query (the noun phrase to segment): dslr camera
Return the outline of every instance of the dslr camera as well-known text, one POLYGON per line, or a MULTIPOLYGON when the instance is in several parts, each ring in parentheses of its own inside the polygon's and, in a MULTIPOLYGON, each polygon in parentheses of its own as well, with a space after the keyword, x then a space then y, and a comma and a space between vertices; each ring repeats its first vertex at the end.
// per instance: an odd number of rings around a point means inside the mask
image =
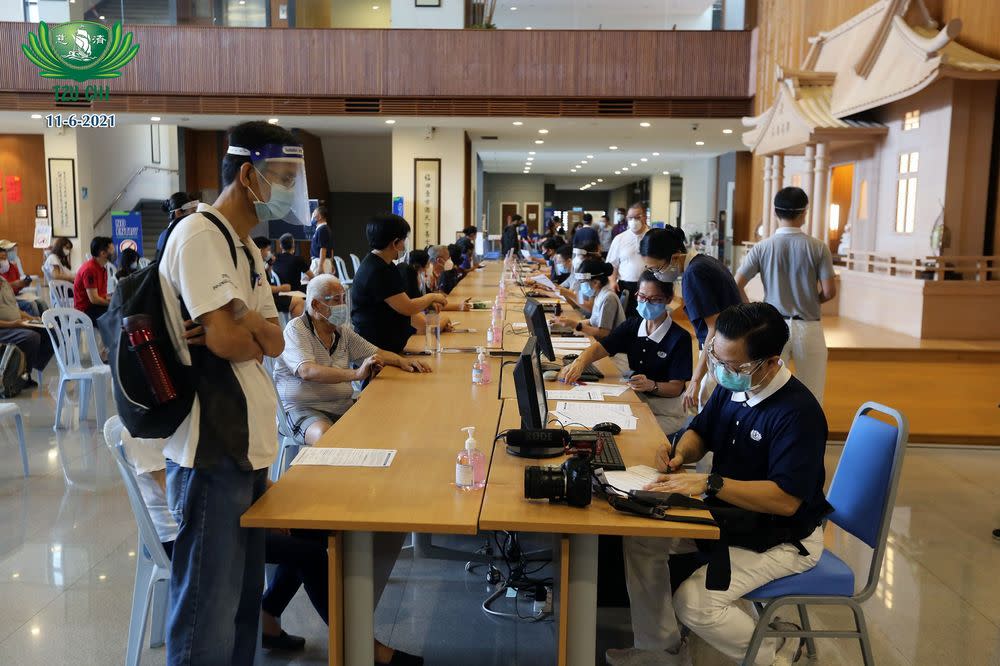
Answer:
POLYGON ((524 495, 526 499, 547 499, 551 502, 565 501, 569 505, 582 508, 588 506, 592 500, 590 455, 585 453, 572 456, 559 466, 530 466, 525 468, 524 485, 524 495))

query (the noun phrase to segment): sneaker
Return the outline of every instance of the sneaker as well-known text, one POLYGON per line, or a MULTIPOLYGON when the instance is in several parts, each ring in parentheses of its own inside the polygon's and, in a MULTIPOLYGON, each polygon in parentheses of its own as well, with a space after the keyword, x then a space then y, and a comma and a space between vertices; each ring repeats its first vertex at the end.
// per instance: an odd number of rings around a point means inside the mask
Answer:
POLYGON ((636 648, 618 649, 607 649, 606 654, 606 661, 609 666, 690 666, 691 662, 686 641, 682 641, 674 649, 660 650, 645 650, 636 648))
POLYGON ((261 638, 262 644, 262 648, 269 650, 288 651, 302 651, 305 647, 305 638, 289 634, 283 629, 279 635, 274 635, 262 634, 261 638))
MULTIPOLYGON (((774 660, 771 666, 786 666, 798 662, 801 656, 804 644, 804 639, 791 637, 789 638, 782 638, 776 651, 774 660)), ((801 627, 793 623, 777 619, 769 625, 771 629, 779 631, 800 631, 801 627)))

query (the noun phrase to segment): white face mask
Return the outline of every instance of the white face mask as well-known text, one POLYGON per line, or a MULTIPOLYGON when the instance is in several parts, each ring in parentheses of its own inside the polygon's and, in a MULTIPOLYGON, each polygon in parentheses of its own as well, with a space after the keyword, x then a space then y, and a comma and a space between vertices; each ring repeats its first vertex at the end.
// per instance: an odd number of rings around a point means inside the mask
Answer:
POLYGON ((639 218, 628 218, 628 227, 631 232, 635 234, 639 234, 643 230, 644 226, 643 221, 639 218))
POLYGON ((444 266, 444 270, 447 271, 453 270, 454 266, 453 262, 450 258, 445 262, 444 266))
POLYGON ((616 223, 620 223, 624 220, 624 216, 621 212, 616 212, 615 215, 615 221, 616 223))
POLYGON ((63 256, 68 257, 66 258, 70 257, 71 253, 71 248, 69 247, 64 247, 62 251, 63 256))
POLYGON ((0 273, 5 273, 9 271, 10 267, 10 260, 0 260, 0 273))

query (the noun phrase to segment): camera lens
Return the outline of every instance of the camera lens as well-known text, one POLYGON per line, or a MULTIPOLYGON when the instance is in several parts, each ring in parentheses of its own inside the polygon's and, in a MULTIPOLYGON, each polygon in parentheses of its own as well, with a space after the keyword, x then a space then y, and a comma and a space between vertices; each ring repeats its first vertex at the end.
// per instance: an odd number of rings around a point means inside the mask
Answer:
POLYGON ((526 499, 541 499, 558 500, 565 496, 565 476, 562 468, 549 466, 530 466, 525 468, 524 485, 524 495, 526 499))

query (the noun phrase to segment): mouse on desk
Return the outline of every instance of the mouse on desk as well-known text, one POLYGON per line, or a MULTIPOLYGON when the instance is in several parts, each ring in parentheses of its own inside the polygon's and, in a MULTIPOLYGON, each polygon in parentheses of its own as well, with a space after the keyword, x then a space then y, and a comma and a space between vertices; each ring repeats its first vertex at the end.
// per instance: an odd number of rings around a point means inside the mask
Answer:
POLYGON ((617 435, 621 433, 621 428, 618 424, 611 422, 602 422, 593 426, 592 430, 598 432, 605 432, 613 435, 617 435))
POLYGON ((543 373, 543 379, 547 381, 556 381, 558 378, 558 372, 560 371, 554 370, 548 370, 543 373))

